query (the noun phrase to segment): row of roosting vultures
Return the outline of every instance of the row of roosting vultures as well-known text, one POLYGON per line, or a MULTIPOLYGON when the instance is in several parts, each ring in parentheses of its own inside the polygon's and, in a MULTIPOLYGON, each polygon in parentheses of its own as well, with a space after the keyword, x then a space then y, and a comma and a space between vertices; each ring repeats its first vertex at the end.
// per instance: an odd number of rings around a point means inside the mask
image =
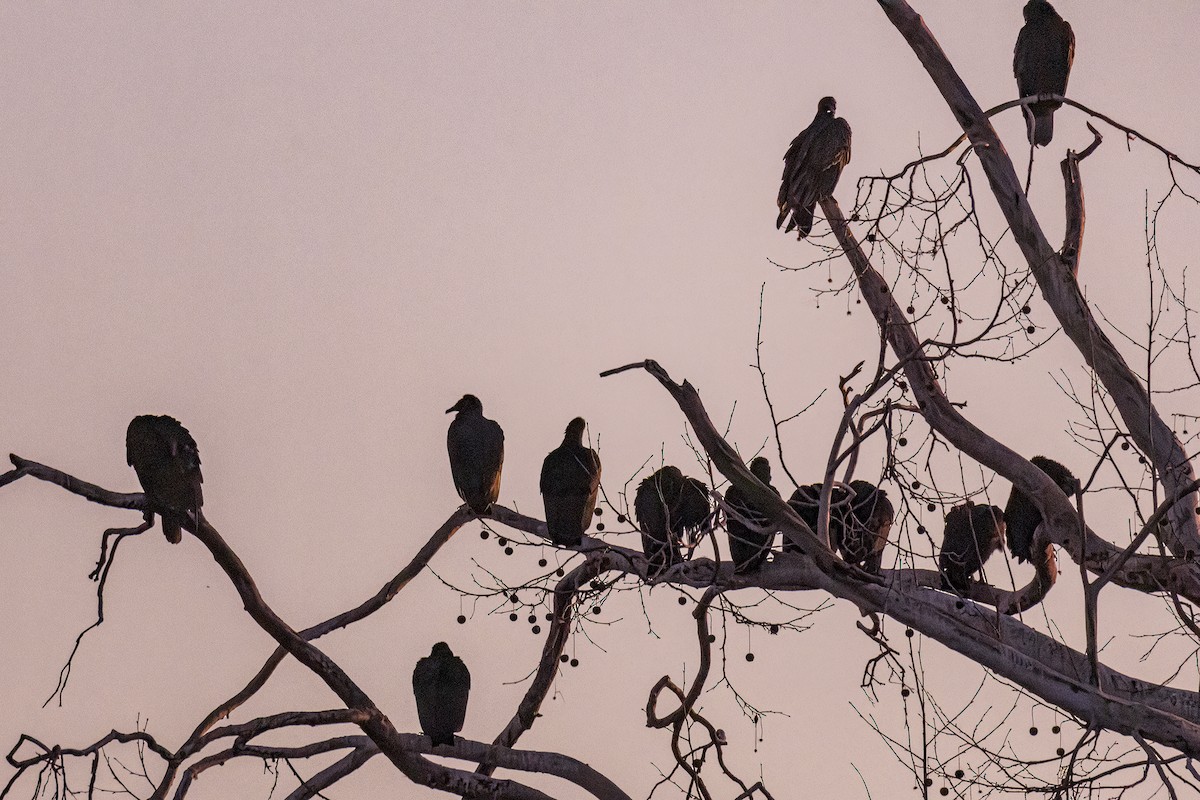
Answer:
MULTIPOLYGON (((678 562, 717 526, 720 515, 711 504, 709 486, 668 464, 638 484, 633 506, 651 576, 656 576, 678 562)), ((947 513, 938 562, 945 589, 965 593, 989 557, 1007 542, 1011 553, 1020 561, 1030 560, 1032 539, 1042 517, 1029 498, 1013 488, 1005 509, 966 501, 947 513)), ((562 444, 545 457, 540 482, 549 537, 558 546, 577 547, 591 523, 600 486, 601 466, 598 454, 582 442, 586 421, 577 417, 568 424, 562 444)), ((448 452, 456 490, 475 512, 486 515, 498 498, 503 460, 503 432, 496 422, 484 417, 479 399, 467 394, 446 413, 458 412, 448 431, 448 452)), ((869 482, 856 480, 831 486, 828 526, 830 545, 845 561, 877 574, 896 514, 886 491, 869 482)), ((775 550, 776 532, 763 509, 757 508, 733 485, 725 491, 724 526, 728 537, 729 557, 738 573, 758 570, 775 550)), ((787 502, 813 531, 818 529, 822 483, 797 487, 787 502)), ((1032 459, 1067 495, 1076 492, 1076 479, 1065 466, 1039 455, 1032 459)), ((777 496, 781 493, 772 485, 770 461, 760 456, 749 463, 750 472, 777 496)), ((793 552, 797 546, 785 539, 781 552, 793 552)))

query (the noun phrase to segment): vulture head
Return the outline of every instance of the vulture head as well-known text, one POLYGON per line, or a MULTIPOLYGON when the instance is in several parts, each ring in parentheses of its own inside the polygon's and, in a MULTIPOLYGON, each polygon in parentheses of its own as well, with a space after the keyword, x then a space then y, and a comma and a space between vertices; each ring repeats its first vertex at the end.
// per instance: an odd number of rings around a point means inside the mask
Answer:
POLYGON ((1025 22, 1027 23, 1048 17, 1058 17, 1057 12, 1047 0, 1031 0, 1023 7, 1023 14, 1025 22))
POLYGON ((470 394, 466 394, 453 406, 445 411, 445 413, 472 411, 482 413, 482 402, 475 396, 470 394))

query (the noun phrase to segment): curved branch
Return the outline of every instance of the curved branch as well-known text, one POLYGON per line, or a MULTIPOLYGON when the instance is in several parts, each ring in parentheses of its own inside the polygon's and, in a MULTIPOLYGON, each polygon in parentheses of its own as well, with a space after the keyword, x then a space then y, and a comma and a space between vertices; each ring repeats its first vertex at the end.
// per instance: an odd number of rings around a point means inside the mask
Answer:
MULTIPOLYGON (((963 453, 1013 482, 1043 513, 1046 540, 1059 545, 1073 556, 1081 552, 1079 515, 1063 493, 1044 472, 967 420, 948 400, 921 349, 920 342, 892 296, 887 285, 861 249, 836 200, 831 197, 821 201, 822 209, 859 281, 861 294, 887 338, 897 359, 903 363, 907 379, 927 423, 963 453)), ((1111 579, 1116 584, 1147 593, 1156 593, 1173 590, 1193 601, 1200 601, 1200 577, 1191 565, 1172 558, 1129 555, 1127 564, 1111 579)), ((1091 572, 1105 572, 1123 551, 1085 527, 1085 565, 1091 572)), ((1189 481, 1171 494, 1179 499, 1174 509, 1187 505, 1189 481)))
POLYGON ((146 507, 144 493, 118 493, 81 480, 59 470, 10 454, 10 461, 17 467, 16 471, 8 473, 4 477, 13 476, 10 480, 0 483, 0 487, 26 475, 60 486, 68 491, 92 502, 110 507, 144 511, 146 507))

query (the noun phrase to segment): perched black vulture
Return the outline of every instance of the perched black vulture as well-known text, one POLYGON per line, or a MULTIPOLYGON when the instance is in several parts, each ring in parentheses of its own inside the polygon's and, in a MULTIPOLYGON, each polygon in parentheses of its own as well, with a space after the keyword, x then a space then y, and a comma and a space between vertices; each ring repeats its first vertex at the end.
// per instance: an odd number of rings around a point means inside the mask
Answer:
POLYGON ((454 733, 463 729, 470 687, 470 673, 463 661, 454 654, 444 641, 434 644, 429 656, 419 659, 413 673, 412 684, 421 728, 425 735, 429 736, 434 747, 440 744, 454 745, 454 733))
POLYGON ((473 395, 467 394, 445 413, 458 412, 448 428, 447 445, 453 480, 459 496, 478 514, 487 514, 499 495, 504 449, 504 433, 495 421, 483 417, 481 401, 473 395))
POLYGON ((776 226, 780 228, 789 216, 786 233, 798 228, 798 238, 802 239, 812 231, 815 204, 833 193, 842 170, 851 159, 851 128, 844 119, 835 117, 836 101, 833 97, 823 97, 819 103, 817 113, 812 123, 793 140, 784 157, 785 165, 777 201, 779 209, 776 226))
MULTIPOLYGON (((822 484, 817 483, 799 486, 789 498, 788 503, 815 534, 818 527, 819 500, 822 484)), ((846 495, 845 489, 834 485, 831 496, 831 507, 843 500, 846 495)), ((783 553, 802 552, 799 547, 785 537, 782 546, 783 553)), ((833 523, 834 511, 831 515, 831 529, 833 523)))
MULTIPOLYGON (((1046 0, 1029 0, 1023 11, 1025 24, 1019 33, 1014 53, 1014 71, 1020 96, 1024 97, 1039 94, 1065 94, 1074 55, 1075 38, 1071 27, 1046 0)), ((1034 145, 1049 145, 1053 134, 1053 112, 1062 105, 1056 101, 1045 101, 1032 104, 1024 109, 1027 125, 1028 141, 1034 145)))
POLYGON ((680 545, 685 533, 694 533, 707 523, 710 513, 707 484, 694 478, 686 477, 675 466, 665 466, 640 483, 635 495, 634 507, 642 534, 643 550, 650 563, 650 574, 656 574, 681 560, 680 545))
POLYGON ((831 547, 835 548, 846 562, 860 565, 871 574, 877 574, 881 568, 882 556, 894 519, 894 509, 885 491, 866 481, 856 480, 849 484, 855 495, 850 503, 832 511, 830 529, 831 547))
POLYGON ((601 464, 597 453, 583 444, 583 435, 586 424, 583 418, 575 418, 567 426, 562 444, 545 458, 540 476, 540 490, 543 495, 547 526, 550 537, 555 544, 571 547, 578 546, 591 521, 600 484, 601 464))
MULTIPOLYGON (((765 561, 774 538, 774 531, 766 532, 755 530, 730 514, 725 521, 729 540, 730 557, 737 572, 749 572, 758 569, 765 561)), ((735 486, 730 486, 725 492, 725 501, 733 511, 759 528, 767 524, 768 518, 753 506, 735 486)), ((754 476, 778 496, 779 492, 771 483, 771 467, 767 458, 757 457, 750 462, 749 469, 754 476)))
MULTIPOLYGON (((1032 540, 1036 529, 1042 520, 1042 515, 1028 497, 1013 487, 1004 511, 1009 551, 1021 562, 1031 559, 1031 550, 1032 540)), ((1077 482, 1072 473, 1062 464, 1041 456, 1034 456, 1030 462, 1046 473, 1069 498, 1074 495, 1077 482)))
POLYGON ((944 538, 939 558, 939 570, 942 576, 942 589, 964 594, 969 591, 973 577, 984 565, 993 552, 1001 549, 1004 536, 1003 512, 999 507, 990 505, 977 505, 969 501, 964 504, 952 508, 945 518, 944 538))
POLYGON ((161 516, 164 535, 170 543, 181 542, 181 526, 193 516, 198 522, 203 501, 201 485, 203 481, 197 445, 187 429, 174 418, 164 415, 142 415, 134 418, 126 429, 127 463, 134 468, 146 497, 149 510, 161 516))

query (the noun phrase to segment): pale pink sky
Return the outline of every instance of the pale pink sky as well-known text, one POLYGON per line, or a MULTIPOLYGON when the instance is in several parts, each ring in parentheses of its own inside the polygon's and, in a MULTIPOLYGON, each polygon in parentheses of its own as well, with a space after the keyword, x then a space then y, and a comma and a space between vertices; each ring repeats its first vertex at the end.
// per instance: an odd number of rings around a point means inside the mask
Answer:
MULTIPOLYGON (((812 298, 825 275, 779 274, 767 258, 799 267, 818 253, 773 229, 781 153, 828 93, 854 129, 854 155, 836 194, 848 208, 858 176, 890 170, 955 138, 954 122, 909 50, 872 1, 853 2, 662 4, 361 3, 0 5, 0 269, 5 274, 0 447, 120 491, 138 488, 124 457, 124 427, 135 413, 172 413, 194 432, 204 461, 206 513, 246 561, 267 600, 297 628, 362 600, 392 575, 458 504, 445 458, 445 409, 471 391, 508 434, 501 502, 538 515, 537 470, 573 415, 588 418, 611 496, 652 455, 690 464, 681 417, 664 392, 641 373, 599 380, 600 370, 650 356, 698 387, 715 419, 735 411, 730 439, 752 454, 770 434, 753 362, 759 285, 766 283, 765 357, 774 395, 794 411, 874 352, 875 325, 861 308, 812 298)), ((144 719, 171 746, 250 675, 272 649, 205 552, 191 540, 171 549, 156 532, 126 543, 109 582, 106 623, 83 643, 63 708, 40 709, 74 637, 94 614, 91 569, 102 529, 135 521, 26 480, 1 491, 0 744, 23 732, 74 745, 144 719)), ((757 754, 750 727, 719 691, 706 703, 730 734, 738 767, 788 796, 866 797, 845 751, 853 746, 875 797, 898 796, 910 781, 849 707, 871 708, 857 684, 871 644, 854 629, 855 610, 839 607, 804 636, 750 638, 757 661, 745 664, 746 630, 731 630, 729 673, 754 702, 793 715, 771 720, 757 754)), ((689 617, 666 589, 649 599, 654 639, 632 592, 606 610, 622 623, 574 644, 582 665, 561 675, 557 695, 521 747, 560 750, 590 762, 636 796, 646 792, 669 757, 666 735, 644 731, 645 692, 664 671, 678 680, 695 669, 689 617)), ((409 683, 413 662, 443 637, 471 666, 475 680, 465 736, 489 741, 512 713, 542 646, 526 625, 479 613, 458 627, 459 599, 426 574, 380 615, 321 643, 405 730, 417 730, 409 683)), ((1190 0, 1137 4, 1059 0, 1079 39, 1069 94, 1196 159, 1195 96, 1200 6, 1190 0)), ((1162 162, 1108 130, 1105 145, 1086 164, 1089 224, 1083 278, 1089 297, 1115 319, 1135 321, 1144 308, 1143 196, 1162 189, 1162 162)), ((1085 461, 1063 432, 1066 404, 1049 374, 1079 360, 1058 341, 1001 379, 968 365, 949 384, 975 420, 1015 448, 1085 461), (1010 384, 1045 415, 1018 413, 1010 384)), ((1015 98, 1010 59, 1022 2, 915 1, 984 107, 1015 98)), ((1062 110, 1032 193, 1052 241, 1061 236, 1060 151, 1089 143, 1081 113, 1062 110)), ((437 556, 436 571, 466 584, 473 559, 515 578, 536 568, 533 547, 507 560, 471 526, 437 556)), ((833 391, 786 435, 792 463, 815 480, 839 414, 833 391)), ((250 713, 332 704, 313 679, 287 668, 250 713)), ((249 765, 209 772, 191 797, 265 796, 270 781, 249 765)), ((380 762, 332 793, 341 799, 411 792, 380 762)), ((1160 246, 1177 269, 1198 250, 1193 211, 1177 212, 1160 246)), ((1018 111, 996 120, 1020 167, 1026 150, 1018 111)), ((977 675, 974 667, 929 645, 931 673, 977 675)), ((1047 605, 1080 637, 1074 599, 1065 589, 1047 605)), ((872 712, 895 724, 899 703, 891 697, 872 712)), ((556 781, 533 783, 572 798, 556 781)))

